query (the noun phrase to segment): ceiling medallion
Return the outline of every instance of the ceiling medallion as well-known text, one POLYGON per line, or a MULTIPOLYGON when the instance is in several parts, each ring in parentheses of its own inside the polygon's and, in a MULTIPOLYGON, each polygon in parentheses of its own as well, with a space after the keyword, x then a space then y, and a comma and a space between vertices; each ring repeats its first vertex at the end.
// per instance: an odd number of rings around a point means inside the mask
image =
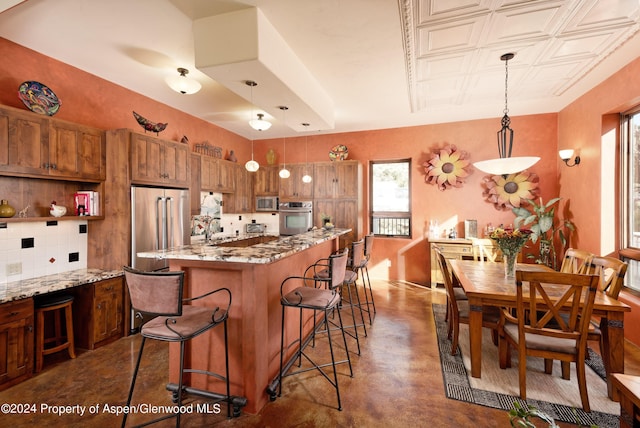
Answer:
POLYGON ((459 150, 455 145, 447 145, 446 147, 432 152, 429 160, 423 163, 424 168, 426 173, 425 182, 431 184, 436 184, 441 192, 452 187, 462 187, 466 178, 470 173, 468 170, 470 166, 469 155, 467 152, 459 150))
POLYGON ((497 210, 505 210, 513 208, 520 207, 522 203, 535 198, 539 190, 538 186, 539 178, 535 173, 525 170, 517 173, 506 175, 494 175, 483 178, 486 187, 482 194, 488 202, 492 202, 497 210))

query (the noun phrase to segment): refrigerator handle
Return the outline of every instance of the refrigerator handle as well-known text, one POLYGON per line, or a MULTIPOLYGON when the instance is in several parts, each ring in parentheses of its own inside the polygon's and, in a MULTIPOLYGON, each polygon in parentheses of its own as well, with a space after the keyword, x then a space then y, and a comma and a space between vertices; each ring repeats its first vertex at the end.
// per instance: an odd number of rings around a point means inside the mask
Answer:
POLYGON ((166 248, 166 228, 165 224, 166 218, 166 203, 165 198, 161 197, 157 197, 156 202, 156 249, 162 249, 166 248))
POLYGON ((174 197, 166 197, 166 212, 169 218, 167 220, 165 224, 167 231, 167 242, 168 240, 166 248, 170 248, 174 246, 174 241, 173 243, 174 235, 174 229, 173 231, 174 223, 174 217, 173 219, 174 211, 174 197))

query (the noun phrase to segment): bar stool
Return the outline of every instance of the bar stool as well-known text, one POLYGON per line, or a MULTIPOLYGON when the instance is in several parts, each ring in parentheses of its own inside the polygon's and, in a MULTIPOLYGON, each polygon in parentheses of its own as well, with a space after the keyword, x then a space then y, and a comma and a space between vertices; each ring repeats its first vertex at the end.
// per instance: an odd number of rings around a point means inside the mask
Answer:
POLYGON ((364 242, 364 258, 359 265, 354 264, 353 268, 357 272, 359 271, 361 276, 363 279, 363 285, 365 296, 365 307, 363 311, 367 312, 370 324, 370 326, 375 318, 376 310, 372 288, 367 266, 371 257, 374 239, 374 234, 365 235, 364 242), (373 311, 373 316, 372 318, 371 311, 373 311), (366 284, 365 281, 365 274, 366 276, 366 284))
POLYGON ((348 363, 350 375, 353 378, 353 373, 342 318, 341 311, 337 311, 339 321, 337 325, 329 319, 328 314, 334 311, 342 300, 338 288, 343 282, 347 261, 347 250, 329 257, 332 278, 335 278, 327 289, 306 285, 315 279, 305 276, 294 276, 286 278, 281 284, 280 288, 282 312, 281 337, 280 367, 278 381, 278 396, 282 395, 282 388, 283 378, 316 369, 336 390, 338 405, 338 410, 342 410, 336 364, 348 363), (331 357, 331 363, 318 364, 304 351, 315 333, 316 324, 314 318, 314 330, 303 341, 303 313, 305 309, 314 311, 314 317, 317 310, 323 312, 323 321, 320 325, 325 324, 331 357), (287 307, 299 308, 299 317, 298 338, 285 346, 285 316, 287 307), (331 335, 331 329, 330 324, 338 328, 341 332, 346 353, 346 360, 336 361, 331 335), (285 353, 295 344, 299 345, 295 352, 285 367, 284 362, 285 353), (333 381, 322 368, 331 365, 333 369, 333 381), (302 368, 302 356, 313 366, 306 368, 302 368), (292 372, 288 372, 297 360, 298 369, 292 372), (298 283, 302 285, 292 289, 292 283, 298 283))
POLYGON ((36 356, 35 373, 42 371, 44 360, 44 356, 67 349, 71 359, 76 358, 75 352, 73 328, 72 305, 74 298, 72 295, 60 294, 51 294, 53 295, 36 296, 34 303, 36 322, 36 356), (50 337, 45 337, 45 314, 52 312, 54 320, 54 335, 50 337), (62 327, 62 315, 63 311, 65 316, 64 324, 65 328, 63 334, 62 327), (54 343, 52 347, 46 348, 46 344, 54 343))
MULTIPOLYGON (((343 293, 343 300, 341 309, 345 307, 345 302, 351 309, 351 313, 353 325, 344 328, 354 328, 354 335, 350 334, 348 330, 345 332, 356 339, 357 347, 357 354, 361 355, 359 340, 358 327, 363 327, 364 337, 367 337, 367 331, 364 319, 364 311, 361 302, 357 285, 358 273, 359 268, 355 266, 361 266, 364 261, 364 240, 360 240, 352 243, 351 248, 351 266, 346 270, 343 285, 347 289, 348 301, 345 301, 343 293), (354 308, 358 308, 360 316, 361 323, 357 323, 354 308), (351 290, 352 286, 357 300, 354 302, 351 290)), ((363 277, 363 288, 365 286, 363 277)))
MULTIPOLYGON (((179 382, 173 397, 177 409, 181 409, 183 392, 192 390, 183 386, 183 373, 197 373, 209 375, 225 383, 226 394, 206 394, 212 398, 218 398, 217 402, 227 401, 227 417, 231 418, 231 404, 227 331, 227 320, 232 297, 228 288, 220 288, 196 297, 183 299, 184 271, 162 272, 143 272, 125 266, 124 270, 132 307, 136 313, 136 317, 142 317, 143 314, 155 316, 142 325, 140 331, 142 340, 127 399, 126 408, 130 406, 146 339, 180 343, 180 363, 179 382), (224 347, 225 371, 224 375, 207 371, 184 367, 184 357, 185 343, 218 325, 223 325, 224 333, 224 347), (214 295, 223 303, 214 308, 183 304, 214 295)), ((174 417, 176 418, 176 427, 180 426, 181 411, 166 415, 144 423, 144 426, 174 417)), ((125 426, 128 415, 125 411, 121 427, 125 426)))

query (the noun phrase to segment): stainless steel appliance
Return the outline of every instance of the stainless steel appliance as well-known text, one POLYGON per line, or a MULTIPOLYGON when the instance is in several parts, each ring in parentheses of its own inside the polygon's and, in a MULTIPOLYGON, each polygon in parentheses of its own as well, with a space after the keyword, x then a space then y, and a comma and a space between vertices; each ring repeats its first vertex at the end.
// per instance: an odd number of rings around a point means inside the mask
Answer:
POLYGON ((256 211, 277 211, 279 206, 279 198, 276 196, 256 196, 256 203, 255 207, 256 211))
POLYGON ((312 219, 313 205, 312 201, 289 201, 279 203, 279 235, 293 235, 306 232, 312 228, 312 219))
POLYGON ((267 225, 262 223, 249 223, 245 225, 245 230, 247 234, 252 233, 265 233, 266 231, 267 225))
POLYGON ((168 268, 168 262, 165 260, 136 257, 138 252, 150 251, 169 248, 189 244, 191 232, 189 191, 185 189, 168 189, 133 186, 131 190, 132 222, 132 247, 131 264, 134 268, 145 271, 155 271, 168 268))

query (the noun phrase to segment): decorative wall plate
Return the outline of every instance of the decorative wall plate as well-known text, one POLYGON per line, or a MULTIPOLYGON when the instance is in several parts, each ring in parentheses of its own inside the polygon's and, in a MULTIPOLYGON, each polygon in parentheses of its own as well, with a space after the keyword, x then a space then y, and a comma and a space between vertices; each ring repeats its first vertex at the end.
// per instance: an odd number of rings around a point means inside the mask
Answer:
POLYGON ((469 173, 467 170, 470 166, 469 156, 467 152, 459 150, 455 145, 448 145, 442 149, 436 150, 431 154, 429 161, 422 163, 426 173, 425 182, 431 184, 436 184, 439 189, 443 191, 451 187, 461 187, 469 173))
POLYGON ((344 145, 336 145, 330 150, 329 154, 329 158, 333 161, 339 161, 346 160, 348 157, 348 148, 344 145))
POLYGON ((18 87, 18 97, 20 98, 27 108, 36 113, 52 116, 57 113, 61 105, 61 102, 53 91, 45 85, 36 81, 25 81, 18 87))

